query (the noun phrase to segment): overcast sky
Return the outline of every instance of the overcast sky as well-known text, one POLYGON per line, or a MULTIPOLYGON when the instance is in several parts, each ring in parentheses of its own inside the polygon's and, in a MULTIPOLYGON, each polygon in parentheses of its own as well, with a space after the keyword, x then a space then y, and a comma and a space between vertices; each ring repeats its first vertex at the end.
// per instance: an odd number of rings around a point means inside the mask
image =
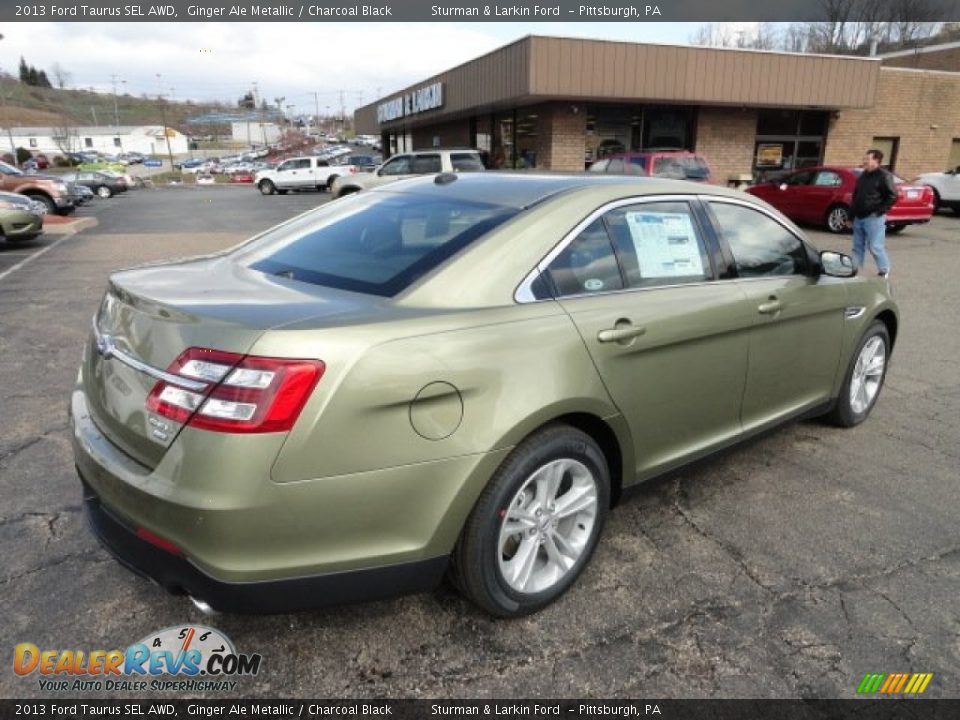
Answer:
POLYGON ((339 112, 341 88, 347 110, 494 49, 529 33, 686 44, 699 23, 621 23, 358 23, 21 23, 4 25, 0 45, 0 68, 15 75, 21 54, 30 64, 48 71, 57 62, 72 74, 71 86, 111 90, 111 75, 117 75, 118 92, 165 94, 180 99, 235 101, 257 82, 261 96, 273 105, 275 97, 285 96, 284 105, 295 105, 294 113, 314 113, 314 92, 319 93, 320 113, 339 112))

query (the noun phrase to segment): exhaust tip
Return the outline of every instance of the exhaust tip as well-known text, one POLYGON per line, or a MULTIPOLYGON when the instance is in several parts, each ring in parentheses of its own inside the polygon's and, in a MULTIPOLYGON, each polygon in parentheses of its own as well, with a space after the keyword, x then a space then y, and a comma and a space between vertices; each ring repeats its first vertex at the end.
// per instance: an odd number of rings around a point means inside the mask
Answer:
POLYGON ((215 616, 220 614, 206 602, 191 595, 192 596, 188 596, 193 605, 204 614, 208 616, 215 616))

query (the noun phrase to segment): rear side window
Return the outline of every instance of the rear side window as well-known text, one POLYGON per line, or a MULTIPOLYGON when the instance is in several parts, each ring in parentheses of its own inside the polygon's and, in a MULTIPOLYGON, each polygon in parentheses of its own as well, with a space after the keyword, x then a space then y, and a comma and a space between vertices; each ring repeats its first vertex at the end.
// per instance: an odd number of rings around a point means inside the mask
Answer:
POLYGON ((636 174, 646 174, 647 170, 647 158, 643 156, 631 156, 629 159, 630 164, 633 168, 636 174))
POLYGON ((441 173, 442 169, 441 159, 439 154, 413 156, 412 161, 412 173, 417 174, 441 173))
POLYGON ((611 210, 605 217, 615 248, 623 266, 628 287, 634 288, 707 281, 712 277, 712 269, 702 236, 687 202, 658 202, 637 204, 611 210))
POLYGON ((616 257, 603 221, 599 218, 581 232, 549 265, 549 275, 559 295, 564 296, 606 292, 623 289, 623 283, 616 257))
POLYGON ((319 285, 384 296, 395 295, 455 253, 516 214, 516 209, 461 200, 428 198, 401 194, 371 193, 333 203, 292 223, 277 228, 255 242, 238 250, 236 256, 241 263, 255 270, 319 285))
POLYGON ((654 176, 676 179, 701 180, 709 178, 710 174, 709 168, 704 160, 700 157, 680 156, 668 156, 655 159, 654 166, 654 176))
POLYGON ((451 153, 450 159, 453 170, 459 172, 463 172, 484 171, 483 163, 478 155, 473 153, 451 153))
POLYGON ((757 210, 739 205, 711 201, 710 206, 720 226, 722 235, 729 245, 740 277, 780 276, 806 273, 809 261, 805 247, 799 238, 779 223, 757 210))

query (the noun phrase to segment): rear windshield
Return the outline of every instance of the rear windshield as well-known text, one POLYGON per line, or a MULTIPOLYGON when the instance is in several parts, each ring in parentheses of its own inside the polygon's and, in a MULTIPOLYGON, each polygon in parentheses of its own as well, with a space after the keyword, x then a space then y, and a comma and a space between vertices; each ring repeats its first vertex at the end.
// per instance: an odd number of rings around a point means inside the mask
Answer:
POLYGON ((408 194, 377 192, 344 198, 277 228, 261 238, 239 249, 236 256, 241 263, 255 270, 319 285, 384 296, 395 295, 458 251, 516 214, 516 209, 455 199, 441 199, 408 194))
POLYGON ((704 160, 699 157, 672 157, 668 156, 655 159, 654 176, 678 179, 687 179, 696 180, 709 178, 710 173, 709 168, 704 160))

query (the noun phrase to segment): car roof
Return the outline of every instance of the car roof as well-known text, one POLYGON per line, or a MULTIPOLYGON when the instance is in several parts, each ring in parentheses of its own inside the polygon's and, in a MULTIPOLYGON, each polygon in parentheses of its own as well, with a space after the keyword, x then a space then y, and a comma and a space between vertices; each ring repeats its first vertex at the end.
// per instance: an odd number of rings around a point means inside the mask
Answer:
POLYGON ((648 177, 587 173, 555 174, 551 173, 499 172, 444 173, 404 180, 374 188, 366 192, 414 194, 427 197, 448 198, 521 209, 529 207, 558 194, 602 186, 609 187, 611 196, 659 194, 718 195, 744 199, 745 193, 724 188, 685 181, 648 177))

